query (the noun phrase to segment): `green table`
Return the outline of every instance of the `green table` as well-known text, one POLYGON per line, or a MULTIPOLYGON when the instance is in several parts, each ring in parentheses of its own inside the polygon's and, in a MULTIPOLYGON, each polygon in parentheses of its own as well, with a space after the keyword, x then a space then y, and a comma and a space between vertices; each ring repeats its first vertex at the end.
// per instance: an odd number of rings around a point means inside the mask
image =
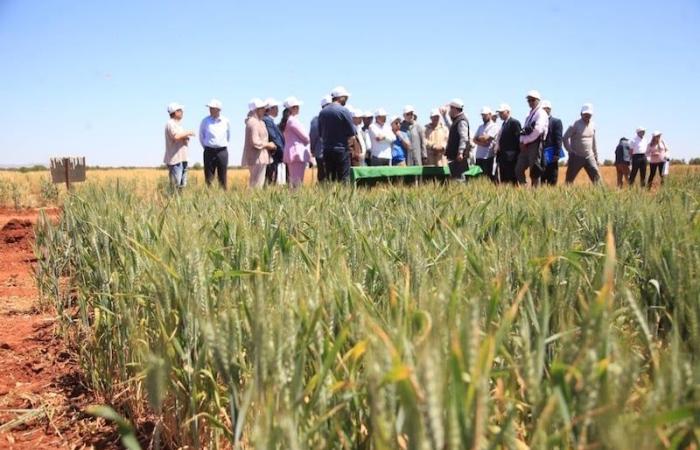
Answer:
POLYGON ((442 181, 448 179, 450 175, 449 168, 445 166, 441 167, 431 166, 370 166, 364 167, 351 167, 351 180, 357 185, 372 185, 381 182, 385 182, 394 180, 411 183, 419 181, 434 180, 442 181))

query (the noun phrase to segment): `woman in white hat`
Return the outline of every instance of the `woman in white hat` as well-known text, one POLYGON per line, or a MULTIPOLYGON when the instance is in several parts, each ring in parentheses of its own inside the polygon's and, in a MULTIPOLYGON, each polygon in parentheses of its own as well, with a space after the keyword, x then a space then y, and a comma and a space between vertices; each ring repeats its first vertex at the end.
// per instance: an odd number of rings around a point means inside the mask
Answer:
POLYGON ((660 131, 656 131, 652 134, 652 138, 647 147, 646 156, 650 164, 650 174, 647 183, 647 187, 651 188, 654 179, 657 172, 658 171, 661 181, 661 185, 663 185, 665 176, 664 168, 669 150, 662 138, 662 134, 660 131))
POLYGON ((279 127, 283 132, 285 145, 283 159, 289 170, 289 183, 291 188, 296 188, 303 185, 305 170, 311 159, 311 154, 309 149, 310 139, 308 132, 298 118, 299 111, 302 104, 296 97, 290 97, 285 100, 284 105, 283 120, 279 127))
POLYGON ((246 122, 244 146, 242 158, 242 166, 248 167, 250 173, 249 188, 260 188, 264 187, 266 169, 268 164, 272 161, 270 153, 276 150, 276 144, 269 141, 269 136, 264 122, 262 119, 265 113, 266 103, 256 97, 249 102, 249 115, 246 122))

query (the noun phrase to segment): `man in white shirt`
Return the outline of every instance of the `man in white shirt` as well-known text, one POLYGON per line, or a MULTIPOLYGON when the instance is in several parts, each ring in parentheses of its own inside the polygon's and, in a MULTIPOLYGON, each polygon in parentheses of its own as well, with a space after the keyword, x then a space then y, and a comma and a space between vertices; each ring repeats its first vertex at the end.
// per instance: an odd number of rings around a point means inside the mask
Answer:
POLYGON ((230 138, 230 125, 229 120, 221 115, 222 103, 215 99, 213 99, 206 105, 209 109, 210 115, 204 118, 200 125, 199 135, 200 143, 204 150, 204 171, 206 184, 210 186, 216 173, 220 186, 225 190, 227 186, 228 153, 227 149, 230 138))
POLYGON ((389 123, 387 123, 387 112, 381 108, 375 112, 375 119, 374 123, 370 125, 369 130, 371 144, 371 166, 386 166, 391 165, 392 155, 392 143, 396 138, 389 123))
POLYGON ((367 154, 366 137, 366 133, 363 129, 363 120, 364 112, 358 109, 351 109, 351 113, 356 131, 357 146, 355 150, 355 154, 351 155, 351 164, 354 166, 361 166, 365 164, 367 154))
POLYGON ((177 103, 170 103, 166 109, 170 117, 165 126, 165 148, 164 163, 168 168, 171 185, 179 190, 185 187, 187 179, 188 158, 187 153, 189 138, 196 134, 192 131, 185 130, 182 126, 181 122, 183 115, 183 106, 177 103))
POLYGON ((523 185, 527 183, 525 172, 528 168, 532 186, 538 186, 540 183, 541 175, 544 169, 542 153, 542 146, 548 130, 549 117, 541 106, 541 96, 538 91, 534 90, 527 93, 526 99, 531 109, 524 123, 520 138, 520 151, 516 165, 516 176, 518 184, 523 185))
POLYGON ((643 188, 645 185, 647 164, 646 153, 648 143, 645 138, 645 127, 638 127, 636 131, 636 135, 629 143, 632 161, 632 167, 629 179, 629 185, 631 186, 634 182, 638 172, 640 176, 640 184, 643 188))
POLYGON ((494 161, 495 157, 494 146, 494 140, 499 131, 499 127, 492 119, 493 113, 490 107, 483 107, 481 111, 481 115, 483 123, 477 129, 474 139, 476 146, 475 159, 476 157, 476 163, 490 179, 495 182, 496 178, 494 172, 494 161))

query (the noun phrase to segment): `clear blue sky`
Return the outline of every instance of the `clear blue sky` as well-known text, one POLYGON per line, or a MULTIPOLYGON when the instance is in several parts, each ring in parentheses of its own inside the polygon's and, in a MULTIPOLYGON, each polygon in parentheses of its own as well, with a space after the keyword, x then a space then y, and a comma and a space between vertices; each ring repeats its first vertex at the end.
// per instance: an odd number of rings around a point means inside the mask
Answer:
MULTIPOLYGON (((663 131, 675 157, 700 156, 696 111, 700 101, 700 2, 696 0, 644 0, 624 2, 596 0, 576 2, 547 0, 476 2, 456 1, 356 1, 353 5, 320 0, 235 2, 151 1, 40 1, 0 0, 0 156, 0 164, 46 163, 51 155, 85 155, 91 165, 128 165, 155 166, 161 164, 166 103, 177 100, 186 106, 184 124, 195 129, 207 112, 203 105, 212 97, 219 97, 232 124, 232 164, 240 163, 246 102, 252 97, 298 97, 306 102, 301 114, 306 122, 316 113, 320 97, 337 84, 345 85, 353 94, 350 103, 364 110, 382 107, 397 114, 404 104, 414 104, 423 123, 430 109, 456 96, 465 99, 468 116, 477 124, 479 107, 507 102, 521 121, 528 111, 523 96, 528 89, 539 89, 554 105, 554 114, 571 124, 584 102, 594 103, 602 158, 610 158, 619 137, 632 135, 637 124, 663 131)), ((202 161, 201 147, 195 141, 190 147, 190 163, 202 161)))

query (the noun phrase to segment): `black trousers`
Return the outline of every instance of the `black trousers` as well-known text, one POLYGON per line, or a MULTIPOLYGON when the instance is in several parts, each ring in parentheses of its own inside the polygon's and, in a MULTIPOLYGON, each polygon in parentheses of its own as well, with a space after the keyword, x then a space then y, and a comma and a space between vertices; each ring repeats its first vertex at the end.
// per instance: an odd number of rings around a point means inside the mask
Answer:
POLYGON ((517 183, 516 172, 515 173, 516 161, 514 160, 512 161, 504 159, 500 160, 498 168, 499 178, 500 183, 506 183, 515 184, 517 183))
POLYGON ((476 165, 480 167, 485 175, 492 181, 496 183, 497 177, 493 173, 493 169, 495 157, 487 158, 482 159, 478 158, 476 160, 476 165))
POLYGON ((630 186, 633 184, 638 173, 639 173, 640 177, 640 185, 644 187, 646 180, 646 176, 647 162, 645 154, 636 154, 632 156, 632 169, 630 175, 629 182, 630 186))
POLYGON ((558 180, 559 165, 557 161, 546 165, 544 171, 542 175, 542 183, 553 186, 557 184, 558 180))
MULTIPOLYGON (((276 185, 277 183, 278 171, 280 170, 279 165, 280 163, 274 162, 267 165, 266 170, 266 185, 276 185)), ((285 180, 288 180, 288 175, 289 175, 287 166, 284 163, 285 176, 285 180)))
POLYGON ((215 175, 217 176, 220 186, 225 190, 227 186, 228 151, 226 147, 216 148, 205 147, 204 152, 204 169, 205 181, 207 185, 211 185, 215 175))
POLYGON ((664 185, 664 178, 663 171, 665 162, 660 163, 650 163, 650 173, 647 185, 650 189, 654 179, 657 172, 658 171, 661 180, 661 184, 664 185))
POLYGON ((332 150, 328 151, 324 151, 324 160, 326 177, 329 181, 346 182, 350 182, 350 173, 351 163, 349 150, 342 151, 340 150, 332 150))
POLYGON ((466 156, 462 161, 453 160, 448 162, 448 166, 450 171, 451 179, 457 180, 464 181, 465 177, 464 178, 464 174, 469 168, 468 160, 466 156))
POLYGON ((317 180, 320 184, 320 182, 324 182, 327 178, 327 174, 326 172, 324 159, 322 157, 318 157, 316 158, 317 168, 317 180))

